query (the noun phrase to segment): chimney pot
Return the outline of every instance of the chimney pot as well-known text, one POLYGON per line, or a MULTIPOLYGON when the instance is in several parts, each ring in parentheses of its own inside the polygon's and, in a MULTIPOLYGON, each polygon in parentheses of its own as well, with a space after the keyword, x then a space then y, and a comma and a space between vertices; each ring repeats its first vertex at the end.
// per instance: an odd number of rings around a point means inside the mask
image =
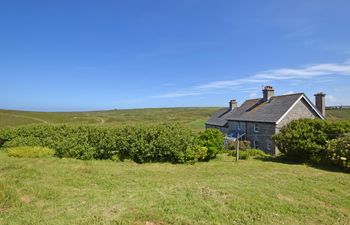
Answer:
POLYGON ((234 98, 233 100, 230 100, 229 104, 229 108, 231 112, 234 108, 238 107, 237 106, 237 102, 234 98))
POLYGON ((265 102, 270 100, 272 96, 273 97, 274 95, 274 90, 272 86, 265 86, 263 89, 263 101, 265 102))

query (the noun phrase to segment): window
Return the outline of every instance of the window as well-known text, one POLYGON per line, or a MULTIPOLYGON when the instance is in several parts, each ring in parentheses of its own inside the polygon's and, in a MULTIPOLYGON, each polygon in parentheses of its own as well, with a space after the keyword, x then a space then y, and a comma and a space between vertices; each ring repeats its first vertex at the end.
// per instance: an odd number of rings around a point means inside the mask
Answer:
POLYGON ((270 142, 268 143, 267 144, 267 150, 269 150, 269 152, 272 148, 272 144, 270 142))
POLYGON ((257 149, 259 148, 259 142, 256 140, 254 140, 254 148, 257 149))
POLYGON ((255 123, 254 124, 254 132, 257 133, 259 132, 259 124, 255 123))

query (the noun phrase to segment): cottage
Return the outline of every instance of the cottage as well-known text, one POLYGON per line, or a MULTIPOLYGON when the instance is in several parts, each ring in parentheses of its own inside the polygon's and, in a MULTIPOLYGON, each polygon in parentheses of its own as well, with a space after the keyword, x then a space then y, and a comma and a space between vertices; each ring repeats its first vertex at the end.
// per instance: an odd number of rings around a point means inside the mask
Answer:
POLYGON ((323 92, 315 94, 315 105, 310 101, 304 93, 289 94, 289 95, 274 96, 274 90, 270 85, 263 88, 263 94, 262 98, 252 99, 246 100, 242 105, 238 107, 236 99, 229 102, 229 107, 221 109, 212 116, 206 123, 206 128, 217 128, 228 136, 233 137, 239 136, 241 139, 248 140, 251 142, 252 147, 260 149, 274 155, 279 153, 271 137, 280 130, 283 126, 296 119, 305 118, 314 118, 325 119, 325 95, 323 92))

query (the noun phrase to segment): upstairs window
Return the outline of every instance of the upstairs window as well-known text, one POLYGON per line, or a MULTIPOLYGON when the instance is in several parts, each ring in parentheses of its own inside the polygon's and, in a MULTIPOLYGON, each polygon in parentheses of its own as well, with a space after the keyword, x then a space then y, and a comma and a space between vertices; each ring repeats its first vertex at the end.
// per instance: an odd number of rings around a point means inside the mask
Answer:
POLYGON ((254 123, 254 132, 257 133, 259 132, 259 124, 258 123, 254 123))

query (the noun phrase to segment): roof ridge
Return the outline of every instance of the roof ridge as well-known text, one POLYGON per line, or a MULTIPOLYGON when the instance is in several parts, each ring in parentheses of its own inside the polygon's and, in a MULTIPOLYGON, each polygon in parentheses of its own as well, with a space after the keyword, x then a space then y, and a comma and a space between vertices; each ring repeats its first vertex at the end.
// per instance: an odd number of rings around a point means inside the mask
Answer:
POLYGON ((282 97, 286 96, 299 95, 304 95, 305 97, 305 93, 301 92, 297 93, 289 94, 280 95, 272 96, 273 97, 282 97))

